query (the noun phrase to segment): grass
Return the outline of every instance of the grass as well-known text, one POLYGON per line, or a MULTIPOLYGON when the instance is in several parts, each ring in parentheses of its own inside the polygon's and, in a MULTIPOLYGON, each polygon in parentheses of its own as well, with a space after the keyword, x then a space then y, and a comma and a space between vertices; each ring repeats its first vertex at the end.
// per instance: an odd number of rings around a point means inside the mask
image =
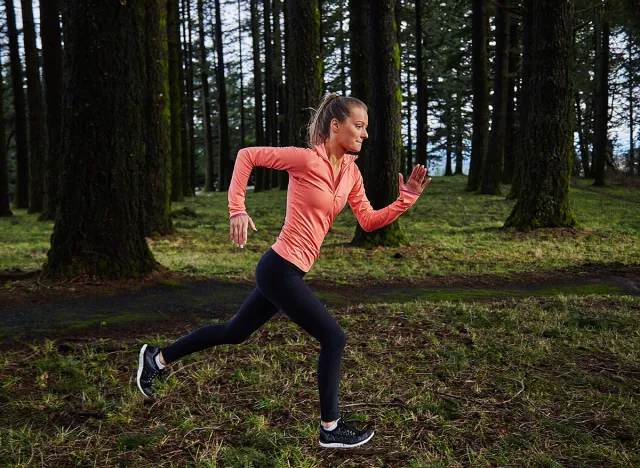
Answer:
MULTIPOLYGON (((356 220, 348 205, 336 219, 324 242, 320 258, 306 277, 344 284, 370 279, 383 281, 398 278, 496 273, 505 275, 530 271, 541 271, 592 263, 637 264, 640 252, 639 190, 613 185, 595 190, 571 189, 571 201, 581 228, 573 230, 540 230, 525 234, 500 229, 515 203, 500 196, 485 196, 465 192, 466 177, 434 178, 416 204, 399 219, 412 245, 370 250, 354 248, 349 245, 355 231, 356 220), (399 252, 402 258, 393 258, 399 252)), ((173 270, 222 278, 252 280, 256 264, 262 254, 275 242, 283 223, 286 203, 286 191, 273 190, 265 193, 248 192, 246 206, 259 232, 250 231, 247 245, 241 251, 230 242, 226 193, 214 193, 200 196, 172 205, 177 212, 189 207, 197 216, 182 212, 174 218, 175 234, 149 240, 150 247, 159 263, 173 270)), ((0 221, 0 268, 40 269, 45 260, 53 224, 36 222, 36 217, 18 209, 15 218, 0 221)), ((576 185, 586 187, 592 182, 577 180, 576 185)))
POLYGON ((301 467, 339 466, 350 467, 405 466, 409 467, 502 466, 638 466, 640 462, 640 298, 627 296, 560 296, 545 298, 514 298, 485 303, 416 301, 411 303, 362 304, 332 311, 348 337, 342 369, 341 408, 354 412, 352 419, 377 430, 373 441, 361 449, 349 452, 320 449, 317 444, 318 402, 315 373, 319 347, 290 321, 277 317, 240 346, 224 345, 186 357, 169 367, 166 379, 159 382, 157 400, 144 400, 134 383, 138 347, 142 341, 164 346, 184 332, 178 329, 167 335, 113 340, 25 342, 3 352, 0 358, 0 466, 86 466, 301 467))

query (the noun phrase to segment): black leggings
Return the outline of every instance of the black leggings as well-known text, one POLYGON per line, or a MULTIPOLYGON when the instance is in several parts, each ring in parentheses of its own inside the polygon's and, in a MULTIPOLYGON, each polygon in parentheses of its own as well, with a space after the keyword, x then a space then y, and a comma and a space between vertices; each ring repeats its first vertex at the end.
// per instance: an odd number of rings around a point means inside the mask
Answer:
POLYGON ((339 418, 338 399, 341 361, 346 340, 344 332, 323 304, 315 295, 303 279, 305 272, 280 256, 271 247, 261 258, 257 265, 255 276, 257 286, 246 300, 233 318, 226 323, 204 326, 182 337, 162 350, 163 358, 166 363, 172 362, 186 355, 221 344, 239 344, 246 340, 280 310, 286 313, 290 318, 318 341, 321 347, 317 370, 319 395, 322 421, 331 422, 339 418))

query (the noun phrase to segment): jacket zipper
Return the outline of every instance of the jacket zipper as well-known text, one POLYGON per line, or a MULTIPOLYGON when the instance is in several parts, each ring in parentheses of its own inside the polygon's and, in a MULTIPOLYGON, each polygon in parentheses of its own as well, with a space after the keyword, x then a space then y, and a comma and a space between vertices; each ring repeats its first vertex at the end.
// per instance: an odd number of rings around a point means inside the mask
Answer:
MULTIPOLYGON (((330 216, 333 211, 334 207, 334 204, 337 197, 337 192, 339 191, 340 183, 341 185, 343 179, 342 177, 343 171, 346 171, 349 165, 355 161, 355 159, 353 159, 342 168, 338 175, 339 179, 340 177, 338 185, 333 193, 334 195, 333 202, 330 210, 327 214, 327 219, 330 219, 330 216)), ((331 174, 333 174, 332 167, 331 169, 331 174)), ((330 162, 328 161, 327 161, 330 165, 331 166, 330 162)))

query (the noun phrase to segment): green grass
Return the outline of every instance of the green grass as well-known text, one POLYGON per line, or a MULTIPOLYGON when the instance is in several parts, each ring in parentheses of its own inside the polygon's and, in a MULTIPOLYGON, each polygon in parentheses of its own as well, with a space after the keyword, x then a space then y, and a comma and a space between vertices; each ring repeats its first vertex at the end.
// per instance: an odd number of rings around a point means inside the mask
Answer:
POLYGON ((348 336, 342 368, 341 409, 354 412, 353 419, 376 430, 376 435, 369 445, 352 452, 321 450, 317 444, 319 406, 315 375, 319 346, 288 319, 273 320, 241 346, 225 345, 185 357, 169 367, 166 380, 159 382, 157 399, 145 403, 134 383, 139 343, 166 345, 179 334, 86 342, 41 341, 21 344, 0 354, 0 466, 155 466, 233 467, 524 466, 638 466, 640 462, 640 303, 639 297, 598 295, 581 297, 561 295, 549 298, 515 298, 483 303, 416 301, 412 303, 362 304, 332 311, 348 336))
MULTIPOLYGON (((640 257, 640 208, 632 201, 640 199, 639 190, 610 186, 595 191, 571 189, 571 201, 581 228, 574 230, 540 230, 527 233, 500 230, 515 203, 498 196, 485 196, 465 192, 466 177, 438 177, 433 180, 415 205, 399 219, 411 246, 365 250, 348 246, 355 232, 356 220, 348 205, 337 218, 324 242, 319 259, 307 276, 341 284, 367 279, 382 281, 397 278, 495 273, 500 274, 546 270, 592 263, 608 263, 637 264, 640 257), (604 196, 609 193, 624 196, 628 201, 604 196), (393 258, 399 252, 403 258, 393 258)), ((206 194, 173 205, 174 210, 193 209, 198 215, 181 214, 175 218, 176 234, 150 240, 150 245, 157 260, 170 269, 233 280, 239 278, 251 280, 259 257, 276 241, 283 223, 286 203, 286 191, 273 190, 265 193, 248 192, 246 206, 259 232, 249 231, 247 245, 241 251, 230 242, 226 193, 206 194)), ((38 223, 35 216, 18 210, 14 218, 0 221, 0 268, 40 269, 46 258, 52 227, 52 223, 38 223)), ((578 185, 588 186, 591 181, 577 181, 578 185)))

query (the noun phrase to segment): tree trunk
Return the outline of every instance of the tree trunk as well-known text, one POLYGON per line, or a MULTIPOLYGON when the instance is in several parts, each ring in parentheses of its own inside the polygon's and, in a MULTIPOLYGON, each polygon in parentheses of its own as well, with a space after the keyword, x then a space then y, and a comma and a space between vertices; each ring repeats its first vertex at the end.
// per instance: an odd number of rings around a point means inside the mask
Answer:
POLYGON ((289 132, 294 146, 308 146, 308 137, 305 130, 309 120, 308 108, 316 108, 320 100, 322 89, 320 51, 320 18, 317 0, 295 0, 288 3, 290 24, 288 32, 288 48, 289 56, 287 60, 287 82, 290 83, 288 105, 289 132))
POLYGON ((4 90, 5 92, 4 78, 2 72, 2 65, 0 62, 0 217, 11 217, 13 214, 10 208, 9 195, 8 159, 8 154, 6 142, 4 107, 4 90))
MULTIPOLYGON (((463 104, 461 92, 459 88, 456 92, 456 154, 454 175, 463 175, 463 156, 464 126, 462 112, 463 104)), ((460 77, 460 69, 456 67, 456 84, 457 82, 459 87, 461 82, 460 77)))
MULTIPOLYGON (((369 55, 369 33, 366 18, 366 0, 350 0, 349 5, 349 14, 350 18, 349 27, 350 49, 351 94, 365 103, 370 106, 371 97, 370 80, 369 55)), ((362 172, 364 169, 364 161, 368 160, 368 153, 370 145, 369 140, 365 139, 359 153, 359 157, 355 162, 362 172)), ((361 228, 358 224, 356 227, 356 236, 361 228)))
POLYGON ((632 65, 633 63, 633 42, 631 36, 627 32, 628 50, 629 59, 627 64, 628 70, 629 115, 629 151, 627 164, 628 166, 628 174, 633 176, 635 171, 635 156, 634 133, 634 105, 633 92, 635 83, 634 80, 634 74, 632 65))
POLYGON ((227 96, 225 80, 225 70, 223 50, 223 41, 221 25, 220 4, 220 0, 215 0, 216 30, 216 36, 217 58, 218 62, 217 71, 217 93, 219 113, 219 143, 220 147, 219 156, 220 165, 219 178, 219 191, 227 191, 231 178, 231 174, 233 169, 230 157, 229 126, 227 96))
POLYGON ((59 178, 59 171, 62 141, 62 50, 60 24, 59 6, 57 2, 49 2, 40 0, 40 16, 44 86, 46 105, 46 120, 48 139, 46 162, 45 189, 43 212, 39 220, 55 220, 58 202, 59 178))
POLYGON ((213 135, 211 121, 211 111, 209 94, 208 73, 208 67, 206 55, 204 23, 203 0, 197 0, 199 41, 200 57, 201 81, 201 94, 203 117, 205 160, 205 183, 204 192, 211 192, 215 190, 214 157, 213 135))
POLYGON ((29 173, 29 213, 41 213, 44 207, 46 151, 46 136, 45 113, 43 101, 39 67, 39 59, 36 47, 36 37, 31 0, 22 0, 23 34, 27 80, 28 111, 30 148, 29 173))
POLYGON ((415 37, 416 45, 416 85, 417 89, 416 104, 417 119, 416 138, 416 164, 426 165, 427 157, 427 136, 428 131, 427 126, 427 101, 425 85, 425 76, 423 54, 423 35, 422 31, 423 13, 423 0, 416 0, 415 9, 416 19, 415 17, 416 27, 415 37))
MULTIPOLYGON (((262 79, 260 55, 260 36, 258 14, 258 0, 251 0, 251 23, 253 47, 254 88, 254 94, 255 108, 254 112, 255 124, 255 146, 265 146, 262 94, 262 79)), ((263 167, 255 168, 255 193, 264 190, 267 173, 267 169, 263 167)))
POLYGON ((187 47, 187 65, 186 69, 187 73, 187 121, 189 149, 190 189, 195 196, 196 176, 195 138, 194 109, 194 80, 193 57, 192 27, 191 8, 191 0, 186 0, 187 11, 186 15, 188 32, 187 47))
POLYGON ((488 74, 487 33, 486 23, 487 19, 487 0, 475 0, 472 5, 472 29, 473 33, 472 46, 473 116, 473 124, 472 147, 469 173, 467 185, 467 190, 472 191, 479 189, 483 163, 488 148, 489 97, 488 74))
POLYGON ((179 16, 178 9, 178 0, 167 0, 168 56, 170 99, 170 116, 171 160, 171 201, 184 201, 182 182, 182 156, 181 119, 182 107, 180 89, 179 68, 181 67, 180 54, 179 16))
POLYGON ((448 115, 446 125, 446 157, 445 176, 453 176, 452 167, 452 125, 450 112, 447 112, 448 115))
MULTIPOLYGON (((371 86, 371 142, 370 157, 365 161, 363 179, 373 209, 381 209, 396 200, 398 196, 398 175, 401 165, 401 97, 399 87, 399 59, 395 31, 394 0, 375 1, 367 0, 367 20, 369 33, 369 43, 371 86)), ((353 244, 370 249, 377 246, 396 246, 409 243, 397 219, 391 224, 371 232, 359 231, 359 235, 353 240, 353 244)))
POLYGON ((604 19, 601 23, 600 54, 597 55, 596 78, 596 99, 595 122, 595 145, 594 158, 595 166, 594 174, 595 178, 593 186, 605 186, 605 166, 608 137, 608 85, 609 63, 609 42, 610 26, 608 20, 604 19))
POLYGON ((143 113, 146 84, 143 37, 145 5, 142 0, 132 0, 116 6, 102 0, 64 0, 65 30, 64 64, 66 72, 64 92, 64 150, 61 168, 61 190, 60 209, 55 225, 45 271, 46 275, 72 277, 86 275, 109 279, 136 278, 149 273, 156 265, 144 237, 143 200, 142 188, 145 153, 143 131, 143 113))
POLYGON ((510 191, 506 198, 509 199, 515 199, 519 197, 523 186, 523 173, 522 169, 525 158, 529 156, 523 151, 523 143, 528 131, 525 126, 525 115, 527 111, 526 107, 530 101, 526 98, 530 92, 528 81, 531 70, 531 53, 533 37, 532 20, 533 0, 523 0, 523 31, 522 66, 522 76, 521 85, 519 93, 520 98, 518 104, 518 138, 514 152, 514 175, 510 191))
POLYGON ((573 227, 576 222, 569 204, 569 185, 573 148, 572 103, 573 99, 572 82, 572 59, 571 55, 573 36, 572 1, 558 3, 554 0, 534 0, 532 7, 532 31, 534 39, 531 44, 531 61, 528 82, 528 92, 523 93, 524 105, 524 135, 522 144, 523 152, 527 157, 522 159, 522 190, 510 216, 505 223, 505 227, 514 227, 521 230, 526 230, 544 227, 573 227))
POLYGON ((515 15, 510 15, 509 38, 507 98, 507 117, 502 182, 506 184, 511 184, 514 177, 518 127, 517 123, 516 102, 516 85, 519 89, 519 64, 520 60, 519 47, 519 31, 518 20, 515 15))
POLYGON ((143 134, 145 147, 146 165, 144 184, 145 236, 169 235, 173 231, 170 217, 171 211, 171 162, 169 70, 167 16, 168 12, 166 0, 145 0, 145 53, 146 81, 143 114, 143 134))
POLYGON ((179 26, 181 30, 181 46, 180 50, 181 56, 179 71, 179 75, 181 106, 181 151, 182 181, 183 197, 189 197, 194 196, 193 187, 191 180, 191 152, 190 148, 191 142, 189 135, 189 109, 187 87, 188 71, 188 49, 186 27, 187 21, 186 17, 187 13, 186 4, 186 0, 181 0, 181 10, 179 26))
POLYGON ((242 43, 242 37, 241 0, 238 0, 238 33, 239 55, 240 77, 239 102, 240 118, 241 122, 240 127, 240 145, 242 149, 246 146, 245 123, 244 94, 244 77, 242 43))
POLYGON ((412 128, 411 124, 412 120, 412 106, 411 83, 411 74, 410 67, 406 66, 406 76, 407 98, 407 125, 408 141, 406 154, 405 169, 407 174, 411 174, 412 170, 413 151, 412 128))
POLYGON ((15 207, 19 209, 25 209, 29 207, 29 166, 28 125, 26 117, 26 105, 24 93, 22 71, 14 6, 14 0, 5 0, 7 27, 9 42, 11 68, 12 86, 14 101, 16 144, 16 166, 15 207))
POLYGON ((502 166, 504 158, 506 128, 507 122, 506 118, 507 110, 509 50, 509 14, 507 9, 510 5, 510 0, 503 0, 503 6, 496 6, 496 30, 495 34, 496 42, 493 105, 493 113, 488 152, 485 156, 482 171, 482 175, 479 190, 480 194, 501 195, 500 184, 502 176, 502 166))
MULTIPOLYGON (((271 22, 271 0, 263 0, 264 26, 265 60, 265 111, 266 117, 265 121, 266 141, 268 146, 277 146, 277 126, 275 121, 277 113, 276 110, 274 77, 273 64, 273 52, 271 22)), ((264 189, 268 190, 275 186, 273 178, 277 170, 266 169, 266 173, 264 189)))
MULTIPOLYGON (((282 0, 273 0, 273 27, 274 49, 274 89, 275 91, 274 100, 277 100, 277 114, 274 118, 276 138, 278 133, 280 134, 276 140, 278 146, 284 146, 283 131, 286 109, 283 104, 284 96, 283 69, 282 40, 282 33, 280 25, 280 20, 282 9, 282 0)), ((278 183, 280 190, 288 190, 289 176, 288 171, 276 171, 278 178, 278 183)))

